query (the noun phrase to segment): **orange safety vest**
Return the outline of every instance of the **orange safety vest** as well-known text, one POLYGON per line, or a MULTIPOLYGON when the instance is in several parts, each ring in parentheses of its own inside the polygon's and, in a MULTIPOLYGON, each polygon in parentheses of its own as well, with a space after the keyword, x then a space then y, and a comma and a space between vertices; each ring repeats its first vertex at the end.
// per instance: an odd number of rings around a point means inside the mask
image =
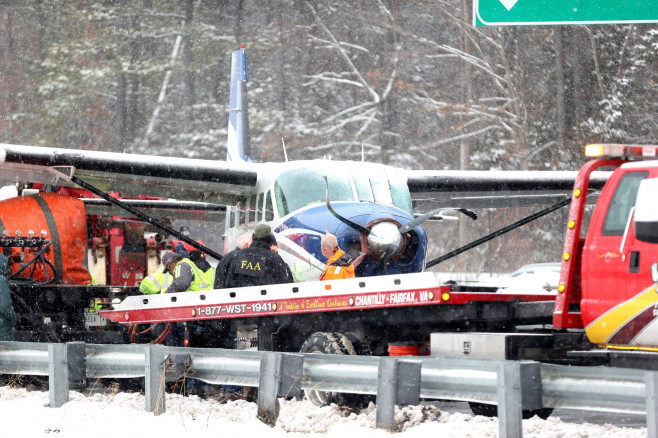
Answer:
POLYGON ((355 278, 355 269, 352 263, 347 266, 331 265, 340 259, 345 253, 344 251, 339 248, 334 254, 327 262, 324 271, 320 277, 320 280, 328 280, 350 278, 355 278))

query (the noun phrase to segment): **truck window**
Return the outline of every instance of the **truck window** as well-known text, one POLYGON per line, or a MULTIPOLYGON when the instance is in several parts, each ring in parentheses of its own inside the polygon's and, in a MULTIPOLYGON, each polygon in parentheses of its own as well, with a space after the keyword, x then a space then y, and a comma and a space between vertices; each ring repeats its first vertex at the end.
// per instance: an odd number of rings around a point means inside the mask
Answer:
POLYGON ((648 172, 644 171, 642 172, 629 172, 623 175, 618 184, 613 195, 605 217, 602 231, 602 235, 611 236, 622 236, 631 210, 635 203, 637 192, 639 187, 640 181, 648 177, 648 172))

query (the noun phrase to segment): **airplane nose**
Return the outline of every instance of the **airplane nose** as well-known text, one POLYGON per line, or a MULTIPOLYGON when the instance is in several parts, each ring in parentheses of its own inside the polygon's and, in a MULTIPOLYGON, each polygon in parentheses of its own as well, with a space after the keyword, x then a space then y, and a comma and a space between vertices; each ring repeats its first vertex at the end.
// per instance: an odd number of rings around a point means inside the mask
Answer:
POLYGON ((371 231, 367 238, 367 244, 369 252, 380 261, 393 259, 401 253, 404 249, 404 239, 399 230, 399 225, 393 222, 387 221, 382 221, 369 227, 371 231))

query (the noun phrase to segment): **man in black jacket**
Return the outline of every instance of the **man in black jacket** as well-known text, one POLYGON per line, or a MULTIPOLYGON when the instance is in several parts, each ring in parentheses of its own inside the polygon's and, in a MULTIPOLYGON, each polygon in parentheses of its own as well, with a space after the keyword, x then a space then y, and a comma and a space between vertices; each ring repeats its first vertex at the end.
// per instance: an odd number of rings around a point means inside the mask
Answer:
POLYGON ((252 237, 252 243, 248 248, 236 251, 226 271, 222 287, 226 288, 285 283, 294 282, 290 269, 280 256, 270 248, 278 245, 269 225, 262 224, 255 227, 252 237))
POLYGON ((237 240, 235 249, 232 250, 225 254, 218 264, 216 268, 214 279, 214 289, 220 289, 226 286, 226 278, 228 274, 228 269, 233 259, 236 255, 238 251, 249 247, 252 242, 252 233, 246 233, 239 236, 237 240))

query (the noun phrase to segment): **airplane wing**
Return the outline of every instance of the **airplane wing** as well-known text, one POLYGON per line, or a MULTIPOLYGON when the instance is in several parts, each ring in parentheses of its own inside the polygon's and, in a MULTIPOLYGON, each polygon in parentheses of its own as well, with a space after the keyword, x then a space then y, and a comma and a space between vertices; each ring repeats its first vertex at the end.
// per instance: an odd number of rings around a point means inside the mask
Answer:
MULTIPOLYGON (((442 171, 420 170, 409 170, 407 174, 407 182, 416 211, 429 211, 439 207, 485 208, 531 206, 537 206, 553 204, 570 198, 578 171, 460 171, 450 170, 442 171)), ((589 188, 594 190, 602 188, 611 172, 593 172, 589 188)))
POLYGON ((0 179, 12 182, 29 182, 76 187, 73 183, 67 181, 67 177, 74 176, 105 191, 116 191, 125 196, 147 195, 181 200, 230 205, 237 203, 242 197, 255 193, 259 173, 251 166, 245 166, 244 163, 105 152, 16 145, 0 144, 0 159, 4 154, 4 160, 0 160, 0 179))

